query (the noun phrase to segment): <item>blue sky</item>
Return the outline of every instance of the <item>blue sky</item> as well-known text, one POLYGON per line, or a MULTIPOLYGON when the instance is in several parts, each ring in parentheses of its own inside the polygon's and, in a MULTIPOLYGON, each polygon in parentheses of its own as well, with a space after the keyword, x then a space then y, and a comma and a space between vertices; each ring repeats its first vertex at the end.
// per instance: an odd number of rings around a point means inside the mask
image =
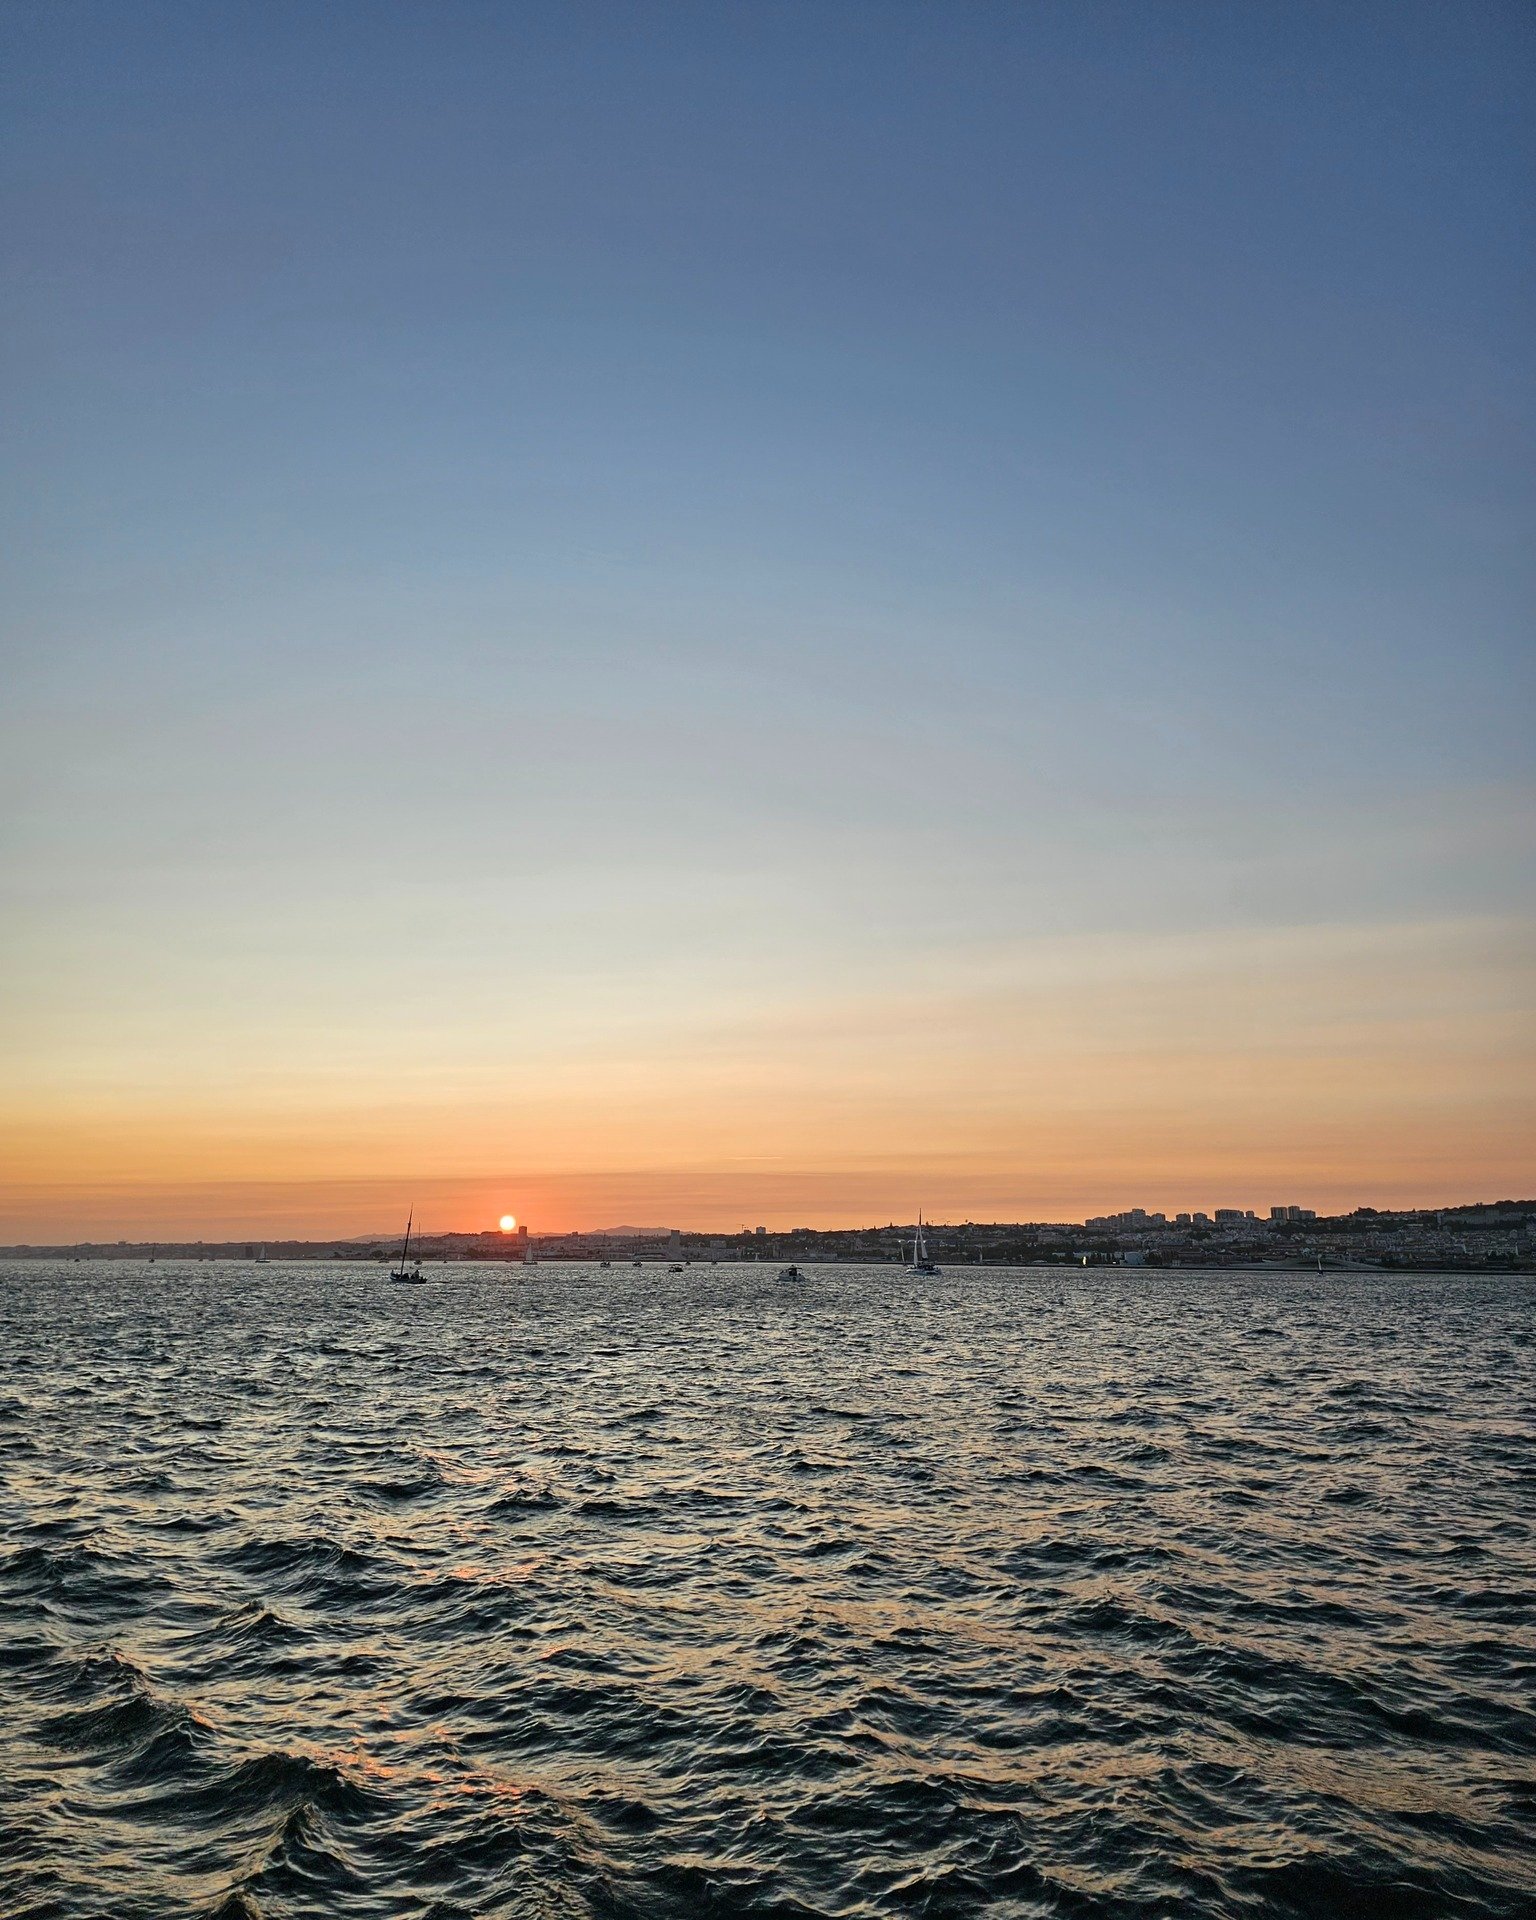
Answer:
MULTIPOLYGON (((302 1163, 324 1179, 307 1131, 318 1109, 367 1131, 391 1063, 407 1062, 438 1168, 551 1177, 700 1164, 701 1114, 753 1103, 754 1060, 778 1042, 870 1019, 869 1059, 943 1031, 957 994, 1011 992, 1041 1015, 1061 951, 1118 956, 1137 975, 1137 941, 1186 956, 1180 1011, 1125 983, 1146 1047, 1240 1054, 1201 1022, 1209 969, 1253 1009, 1249 1039, 1294 1054, 1307 1033, 1356 1031, 1360 939, 1419 980, 1366 1074, 1429 1076, 1362 1109, 1332 1158, 1264 1133, 1264 1066, 1247 1078, 1256 1180, 1283 1164, 1296 1176, 1398 1126, 1450 1149, 1480 1076, 1491 1089, 1477 1152, 1513 1139, 1494 1070, 1528 1042, 1533 21, 1523 6, 18 6, 6 10, 8 553, 1 880, 11 986, 7 1125, 28 1147, 35 1185, 191 1192, 211 1115, 271 1110, 244 1146, 252 1176, 302 1163), (1335 953, 1283 1008, 1251 973, 1266 937, 1335 953), (633 1108, 633 1126, 584 1141, 579 1115, 633 1108), (568 1128, 542 1123, 579 1061, 568 1128), (724 1048, 685 1098, 681 1061, 724 1048)), ((1024 1160, 1060 1092, 988 1094, 986 1126, 965 1105, 975 1046, 924 1060, 942 1119, 895 1142, 883 1117, 894 1089, 834 1048, 784 1042, 796 1071, 721 1153, 738 1175, 830 1151, 817 1128, 836 1109, 900 1189, 949 1156, 1003 1209, 1047 1198, 1006 1170, 1024 1160)), ((1080 1146, 1083 1182, 1061 1196, 1154 1203, 1118 1118, 1080 1146)), ((407 1183, 411 1142, 381 1135, 373 1165, 407 1183)))

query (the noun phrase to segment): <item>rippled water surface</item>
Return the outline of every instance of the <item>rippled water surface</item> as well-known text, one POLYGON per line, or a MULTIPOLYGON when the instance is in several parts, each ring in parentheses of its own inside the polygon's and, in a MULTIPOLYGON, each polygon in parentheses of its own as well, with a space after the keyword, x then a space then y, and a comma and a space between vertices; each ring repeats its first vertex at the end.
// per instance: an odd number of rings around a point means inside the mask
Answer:
POLYGON ((374 1269, 24 1264, 0 1271, 0 1913, 19 1916, 1152 1915, 1530 1915, 1536 1898, 1536 1288, 1529 1279, 964 1272, 926 1283, 878 1270, 828 1270, 786 1287, 767 1268, 434 1270, 428 1288, 391 1288, 374 1269))

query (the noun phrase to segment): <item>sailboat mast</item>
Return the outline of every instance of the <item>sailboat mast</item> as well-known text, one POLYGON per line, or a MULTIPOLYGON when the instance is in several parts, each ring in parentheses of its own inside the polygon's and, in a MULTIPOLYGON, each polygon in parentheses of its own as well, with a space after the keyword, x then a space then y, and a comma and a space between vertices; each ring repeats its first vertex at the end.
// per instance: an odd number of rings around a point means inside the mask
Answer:
POLYGON ((402 1273, 406 1266, 413 1219, 413 1206, 408 1214, 408 1221, 401 1258, 401 1267, 402 1273))

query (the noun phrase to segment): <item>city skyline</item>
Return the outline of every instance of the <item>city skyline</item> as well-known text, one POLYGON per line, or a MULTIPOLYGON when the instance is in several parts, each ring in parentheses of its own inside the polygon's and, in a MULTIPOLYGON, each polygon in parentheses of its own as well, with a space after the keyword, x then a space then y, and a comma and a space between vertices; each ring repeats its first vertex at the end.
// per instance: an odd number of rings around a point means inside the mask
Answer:
POLYGON ((1239 1273, 1260 1269, 1312 1276, 1414 1271, 1452 1275, 1536 1272, 1536 1198, 1426 1210, 1380 1210, 1367 1205, 1330 1217, 1293 1204, 1274 1204, 1266 1215, 1232 1206, 1168 1216, 1139 1207, 1083 1221, 869 1220, 851 1228, 800 1223, 792 1227, 744 1224, 727 1232, 686 1224, 617 1225, 582 1231, 535 1231, 509 1214, 489 1229, 464 1231, 425 1221, 411 1208, 408 1229, 312 1239, 266 1234, 230 1239, 82 1240, 0 1247, 0 1252, 20 1260, 99 1263, 149 1274, 166 1263, 190 1263, 198 1283, 211 1278, 211 1267, 231 1262, 243 1280, 251 1263, 348 1268, 398 1259, 401 1272, 408 1249, 419 1267, 466 1267, 483 1278, 486 1267, 519 1275, 546 1264, 597 1267, 593 1282, 601 1271, 665 1264, 672 1272, 791 1261, 861 1269, 893 1267, 929 1280, 992 1269, 1024 1270, 1066 1265, 1239 1273))

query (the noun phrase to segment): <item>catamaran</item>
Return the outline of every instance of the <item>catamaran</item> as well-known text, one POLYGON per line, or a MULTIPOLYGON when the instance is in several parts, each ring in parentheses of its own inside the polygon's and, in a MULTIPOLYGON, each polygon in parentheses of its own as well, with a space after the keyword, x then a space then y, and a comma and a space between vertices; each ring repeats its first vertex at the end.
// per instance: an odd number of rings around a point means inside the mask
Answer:
POLYGON ((398 1267, 390 1272, 391 1283, 410 1284, 424 1284, 424 1279, 421 1269, 419 1256, 412 1268, 408 1268, 409 1247, 413 1221, 413 1207, 408 1214, 408 1221, 398 1267))
POLYGON ((911 1263, 907 1269, 909 1274, 927 1277, 938 1277, 941 1270, 929 1257, 923 1220, 920 1212, 914 1234, 911 1263))

